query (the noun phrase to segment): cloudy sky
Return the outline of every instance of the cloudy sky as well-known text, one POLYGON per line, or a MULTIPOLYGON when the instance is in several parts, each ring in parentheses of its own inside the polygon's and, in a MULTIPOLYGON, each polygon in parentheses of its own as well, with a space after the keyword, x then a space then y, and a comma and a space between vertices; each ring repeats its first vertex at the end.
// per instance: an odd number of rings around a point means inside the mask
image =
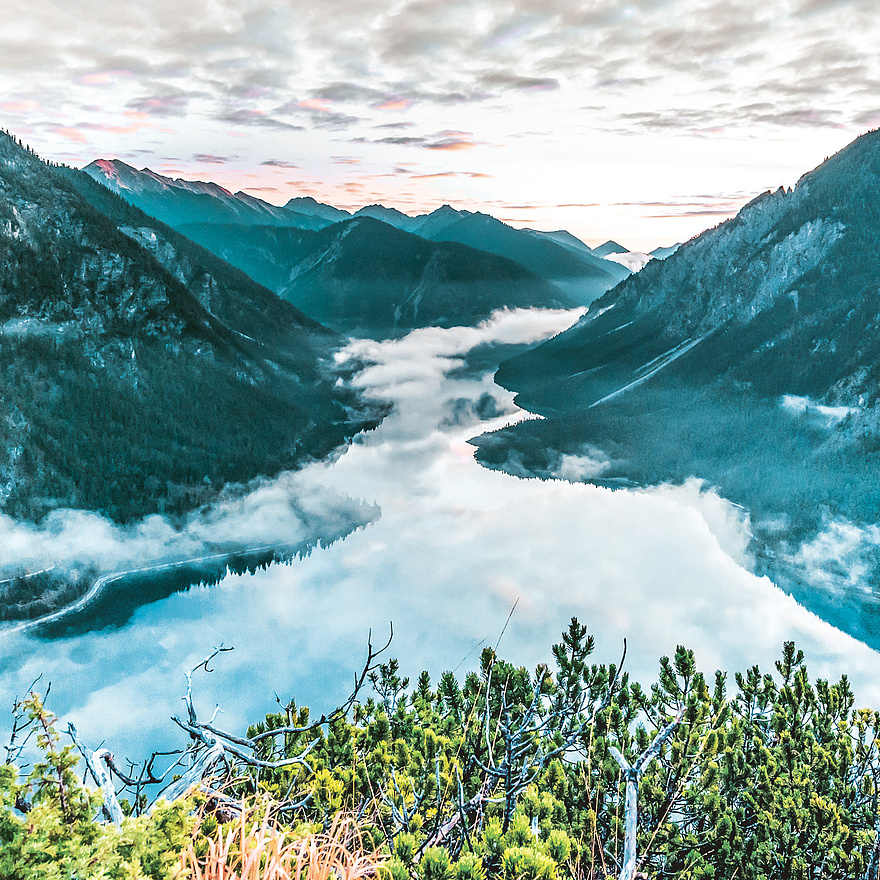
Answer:
POLYGON ((165 0, 126 4, 81 0, 3 0, 0 34, 0 123, 48 158, 80 165, 99 157, 114 157, 170 175, 213 180, 278 203, 304 193, 350 209, 379 200, 414 214, 448 202, 542 229, 567 228, 594 245, 612 237, 635 249, 670 243, 716 223, 764 188, 787 185, 865 130, 880 125, 880 5, 873 0, 404 0, 165 0))

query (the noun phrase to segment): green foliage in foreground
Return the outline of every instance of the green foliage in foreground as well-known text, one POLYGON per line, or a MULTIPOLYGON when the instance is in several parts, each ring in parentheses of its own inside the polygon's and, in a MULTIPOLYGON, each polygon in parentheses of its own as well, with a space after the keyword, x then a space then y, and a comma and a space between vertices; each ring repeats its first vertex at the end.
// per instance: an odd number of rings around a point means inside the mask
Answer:
MULTIPOLYGON (((376 666, 373 677, 375 695, 325 724, 309 725, 308 710, 291 703, 235 741, 250 744, 261 766, 238 764, 228 795, 270 794, 278 820, 294 829, 325 827, 343 811, 359 817, 365 841, 390 854, 384 880, 593 880, 619 874, 623 851, 625 781, 611 750, 618 749, 633 765, 673 718, 682 719, 641 776, 638 797, 638 869, 650 878, 728 878, 734 880, 877 877, 880 713, 857 709, 845 676, 837 684, 809 679, 802 653, 788 642, 772 676, 752 667, 729 683, 722 672, 708 683, 685 648, 661 660, 658 681, 646 690, 613 665, 590 664, 593 641, 575 619, 553 652, 555 662, 530 672, 484 650, 479 669, 460 680, 447 671, 435 686, 424 672, 412 688, 394 660, 376 666), (297 760, 283 767, 266 766, 286 757, 297 760)), ((193 839, 192 802, 164 805, 145 816, 127 818, 120 830, 96 821, 100 801, 77 781, 71 747, 61 747, 50 717, 35 697, 27 705, 44 757, 21 782, 12 764, 0 768, 0 880, 43 878, 160 878, 174 877, 181 850, 193 839)), ((210 818, 201 833, 217 827, 210 818)))
POLYGON ((33 695, 23 704, 43 757, 21 781, 16 767, 9 763, 0 766, 0 880, 165 880, 174 876, 180 852, 189 842, 193 820, 191 816, 192 802, 184 800, 171 804, 159 803, 149 816, 127 817, 121 828, 98 822, 95 818, 100 812, 101 796, 81 785, 74 768, 78 760, 71 745, 62 746, 54 725, 55 718, 44 709, 39 697, 33 695))
POLYGON ((540 666, 532 673, 484 651, 480 670, 459 681, 449 672, 434 686, 424 672, 412 689, 394 661, 381 666, 374 681, 377 694, 325 730, 265 737, 274 728, 304 726, 309 713, 293 704, 248 732, 260 758, 273 760, 309 751, 304 763, 273 770, 252 770, 250 786, 298 803, 296 813, 320 822, 341 809, 372 818, 375 835, 392 851, 394 880, 495 880, 553 880, 558 877, 597 878, 619 873, 623 847, 624 781, 610 750, 615 746, 633 765, 662 728, 681 711, 682 721, 640 778, 638 834, 639 870, 652 877, 703 878, 859 878, 876 873, 880 714, 854 708, 854 698, 845 676, 837 684, 810 680, 802 653, 788 642, 772 676, 754 667, 730 681, 720 672, 710 684, 696 668, 692 652, 680 647, 673 658, 661 659, 659 680, 647 691, 612 667, 587 663, 594 644, 574 620, 562 643, 554 647, 555 668, 540 666), (577 717, 565 714, 575 704, 577 717))

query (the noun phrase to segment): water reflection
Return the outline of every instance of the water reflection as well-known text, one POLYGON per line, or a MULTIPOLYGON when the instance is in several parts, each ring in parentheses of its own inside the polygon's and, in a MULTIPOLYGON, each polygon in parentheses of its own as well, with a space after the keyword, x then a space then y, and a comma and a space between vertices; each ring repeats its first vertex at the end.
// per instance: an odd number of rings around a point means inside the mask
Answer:
POLYGON ((89 742, 105 741, 119 754, 139 755, 147 748, 184 742, 167 718, 179 710, 184 674, 220 643, 236 647, 218 661, 215 673, 195 679, 196 702, 206 716, 220 703, 219 725, 236 731, 274 707, 276 695, 325 710, 343 698, 362 659, 368 630, 383 634, 394 620, 394 650, 407 674, 471 666, 482 643, 495 642, 515 600, 518 605, 501 647, 502 654, 527 665, 543 660, 569 618, 576 614, 597 636, 597 658, 616 661, 624 636, 629 642, 628 668, 638 679, 652 680, 659 655, 671 653, 679 642, 693 648, 703 669, 771 666, 784 640, 795 639, 806 651, 812 673, 834 678, 846 670, 861 700, 880 706, 880 693, 873 679, 878 655, 801 608, 767 579, 752 575, 746 514, 691 481, 680 487, 618 491, 586 484, 522 479, 479 467, 467 439, 524 416, 492 381, 485 345, 522 343, 562 329, 573 317, 559 312, 506 313, 479 328, 426 329, 391 342, 354 341, 347 352, 370 363, 354 379, 367 394, 394 402, 394 411, 378 429, 363 436, 338 460, 309 467, 286 485, 312 499, 345 496, 379 506, 381 517, 369 526, 304 559, 248 575, 230 575, 213 587, 196 587, 137 609, 125 628, 39 642, 24 634, 0 643, 0 660, 5 666, 0 696, 6 702, 42 671, 53 683, 53 709, 74 721, 89 742), (469 351, 478 351, 482 370, 465 369, 469 351))

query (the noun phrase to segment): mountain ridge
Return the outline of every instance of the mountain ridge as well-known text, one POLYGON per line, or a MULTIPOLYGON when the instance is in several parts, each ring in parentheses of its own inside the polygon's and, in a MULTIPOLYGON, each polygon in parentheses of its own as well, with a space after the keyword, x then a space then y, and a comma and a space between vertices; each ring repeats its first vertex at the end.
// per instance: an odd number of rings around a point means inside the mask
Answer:
MULTIPOLYGON (((800 179, 794 190, 767 191, 754 199, 734 217, 688 241, 662 261, 654 260, 597 302, 589 314, 563 336, 547 344, 543 351, 585 348, 589 339, 627 327, 654 324, 660 326, 659 336, 644 354, 660 352, 697 337, 723 333, 726 347, 712 344, 689 356, 692 361, 700 354, 704 369, 730 370, 738 381, 756 383, 768 393, 808 394, 831 404, 863 401, 873 405, 880 393, 880 372, 867 354, 875 350, 871 329, 879 309, 875 284, 880 282, 880 269, 856 256, 872 252, 880 238, 880 212, 871 198, 880 191, 880 135, 872 131, 800 179), (863 341, 853 346, 859 353, 842 362, 826 343, 844 327, 863 341), (771 368, 773 360, 783 348, 799 369, 780 376, 771 368), (750 334, 760 340, 749 349, 750 334)), ((511 364, 499 375, 512 377, 516 367, 511 364)), ((596 366, 596 359, 587 357, 579 367, 596 366)), ((523 358, 541 357, 539 349, 523 358)), ((636 334, 629 328, 623 339, 636 334)))
POLYGON ((337 383, 329 368, 339 338, 238 271, 130 205, 80 171, 49 165, 2 133, 0 147, 0 370, 5 377, 0 416, 0 509, 12 516, 37 519, 58 508, 90 508, 122 522, 154 512, 180 513, 211 498, 223 485, 274 473, 331 451, 371 418, 357 416, 357 399, 337 383))
POLYGON ((319 228, 329 222, 319 215, 293 211, 288 206, 278 207, 241 191, 234 193, 216 183, 166 177, 146 168, 138 170, 121 160, 98 159, 83 168, 83 172, 146 213, 159 219, 174 228, 187 223, 241 223, 319 228))
POLYGON ((836 529, 853 536, 850 551, 872 583, 880 576, 880 560, 874 536, 880 524, 880 489, 875 478, 880 468, 880 265, 868 257, 880 248, 880 132, 870 132, 801 178, 795 189, 763 192, 734 217, 688 241, 663 260, 653 260, 596 302, 571 329, 500 366, 495 381, 516 393, 519 405, 543 417, 475 439, 480 462, 521 475, 556 476, 564 460, 580 462, 567 475, 610 487, 683 482, 695 478, 748 511, 754 564, 809 608, 852 635, 880 648, 880 637, 872 623, 874 596, 855 590, 837 554, 836 529))
MULTIPOLYGON (((282 209, 206 183, 178 186, 178 182, 146 170, 140 172, 119 161, 97 160, 84 169, 91 177, 119 192, 131 202, 177 229, 297 303, 292 277, 302 274, 296 263, 309 235, 261 228, 271 227, 317 231, 335 223, 363 217, 381 221, 391 228, 437 243, 452 242, 513 262, 543 283, 535 286, 536 296, 530 300, 517 290, 508 304, 493 294, 497 307, 530 301, 534 305, 587 305, 629 274, 629 269, 595 256, 586 245, 564 230, 551 233, 516 229, 488 215, 444 205, 430 213, 412 216, 382 205, 368 205, 352 214, 305 197, 290 199, 282 209), (542 284, 549 283, 557 290, 552 296, 542 284)), ((421 325, 433 315, 448 322, 460 314, 462 321, 480 313, 462 300, 455 309, 450 289, 442 295, 446 306, 444 312, 407 311, 403 303, 409 297, 418 298, 419 281, 415 278, 407 295, 399 294, 397 304, 411 318, 389 324, 383 316, 383 328, 409 326, 408 320, 421 325)), ((354 324, 320 309, 320 298, 311 297, 311 314, 342 329, 351 329, 354 324)), ((510 267, 499 267, 499 279, 484 278, 485 285, 496 288, 500 278, 511 280, 510 267)), ((379 295, 366 275, 358 283, 374 298, 379 295)), ((440 274, 429 284, 434 296, 439 296, 440 274)), ((356 309, 359 323, 370 308, 356 309)), ((363 255, 364 263, 373 265, 369 254, 363 255)), ((492 264, 488 257, 482 258, 486 268, 492 264)), ((454 255, 447 250, 446 264, 454 255)), ((329 288, 325 295, 336 296, 329 288)))

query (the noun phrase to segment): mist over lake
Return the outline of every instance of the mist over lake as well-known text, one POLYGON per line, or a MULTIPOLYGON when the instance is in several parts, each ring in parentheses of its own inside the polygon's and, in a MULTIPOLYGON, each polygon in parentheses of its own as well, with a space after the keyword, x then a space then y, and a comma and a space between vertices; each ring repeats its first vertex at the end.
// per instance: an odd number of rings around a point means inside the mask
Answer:
MULTIPOLYGON (((860 704, 880 704, 876 653, 807 611, 765 577, 753 575, 748 514, 692 479, 676 486, 618 490, 562 479, 524 479, 478 465, 469 438, 528 417, 492 379, 495 364, 508 348, 548 337, 570 325, 581 312, 525 311, 501 312, 475 328, 425 328, 391 341, 352 340, 339 358, 366 365, 351 380, 366 396, 394 403, 392 412, 376 430, 359 435, 342 454, 266 483, 212 514, 218 529, 230 533, 247 521, 253 540, 302 540, 315 519, 339 521, 369 512, 366 522, 343 539, 291 562, 171 595, 113 618, 113 606, 102 609, 103 628, 50 638, 36 629, 0 636, 1 698, 7 705, 39 675, 52 684, 51 708, 76 724, 84 738, 135 760, 154 748, 180 747, 185 737, 168 719, 181 708, 185 674, 221 643, 235 648, 194 679, 195 700, 206 718, 219 703, 218 725, 239 732, 273 708, 275 694, 324 712, 345 697, 364 657, 370 629, 375 643, 383 643, 393 620, 393 648, 406 675, 473 667, 483 644, 495 645, 514 606, 499 653, 525 665, 544 660, 568 619, 576 615, 596 635, 598 661, 617 661, 627 639, 627 670, 640 681, 652 681, 660 658, 681 643, 693 648, 704 672, 771 666, 786 639, 805 650, 812 674, 833 679, 847 672, 860 704)), ((93 515, 68 514, 40 530, 3 521, 8 549, 16 535, 44 554, 32 562, 52 564, 51 553, 90 541, 90 552, 103 558, 147 561, 176 548, 196 553, 211 541, 210 516, 193 519, 189 532, 176 533, 160 518, 124 531, 93 515)), ((560 463, 560 476, 588 476, 589 455, 560 463)))

